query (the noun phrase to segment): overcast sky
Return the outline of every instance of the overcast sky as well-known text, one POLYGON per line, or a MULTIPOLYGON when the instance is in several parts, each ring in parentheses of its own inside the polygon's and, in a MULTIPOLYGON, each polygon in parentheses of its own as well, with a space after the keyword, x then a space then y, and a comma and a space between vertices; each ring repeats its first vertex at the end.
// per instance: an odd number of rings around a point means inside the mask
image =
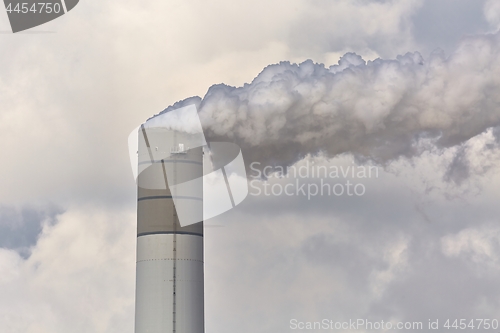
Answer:
MULTIPOLYGON (((269 68, 250 86, 233 94, 244 95, 255 86, 270 88, 286 65, 304 84, 291 87, 301 95, 291 116, 318 119, 318 109, 302 107, 318 81, 303 79, 301 72, 315 78, 329 71, 335 99, 351 94, 362 102, 358 109, 345 103, 338 113, 354 117, 327 118, 302 130, 303 120, 291 124, 290 138, 258 123, 280 125, 271 106, 281 102, 285 89, 266 90, 258 96, 268 112, 247 126, 254 131, 242 132, 247 119, 221 123, 219 110, 205 106, 201 117, 211 134, 228 135, 243 146, 246 158, 269 162, 269 152, 282 152, 275 164, 342 166, 377 166, 378 177, 352 180, 363 184, 367 192, 361 196, 249 196, 241 205, 209 222, 222 226, 205 229, 206 327, 207 333, 292 332, 289 321, 347 320, 421 321, 463 318, 500 319, 500 207, 497 200, 500 194, 500 146, 498 84, 500 73, 500 2, 493 0, 300 0, 208 1, 194 0, 143 2, 82 0, 71 12, 58 19, 23 33, 11 34, 6 11, 0 10, 0 275, 0 333, 134 332, 136 190, 128 156, 127 137, 132 129, 173 103, 191 96, 203 97, 214 83, 238 87, 253 81, 266 66, 284 61, 293 63, 269 68), (327 136, 341 118, 343 128, 363 128, 367 136, 327 136), (404 116, 415 109, 422 128, 404 116), (411 141, 401 140, 400 131, 413 134, 411 141), (298 136, 302 145, 283 145, 298 136), (402 97, 395 100, 394 93, 400 86, 402 97), (323 142, 312 135, 322 133, 323 142), (393 127, 380 120, 389 118, 393 127), (356 94, 370 90, 378 94, 356 94)), ((270 178, 269 184, 295 183, 295 179, 270 178)), ((245 113, 239 108, 223 110, 228 118, 245 113)), ((220 85, 211 92, 227 91, 228 98, 234 93, 220 85)), ((218 105, 208 96, 205 105, 218 105)))

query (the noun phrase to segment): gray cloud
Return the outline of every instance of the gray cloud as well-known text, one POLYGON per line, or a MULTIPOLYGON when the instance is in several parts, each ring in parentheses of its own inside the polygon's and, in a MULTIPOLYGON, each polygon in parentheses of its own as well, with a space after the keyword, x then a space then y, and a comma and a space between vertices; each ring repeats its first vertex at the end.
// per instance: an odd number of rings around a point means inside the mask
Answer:
MULTIPOLYGON (((280 331, 287 329, 289 320, 293 318, 310 322, 327 318, 339 321, 353 319, 420 321, 427 323, 428 319, 439 319, 443 325, 445 318, 464 317, 495 316, 499 309, 498 298, 500 290, 496 284, 500 254, 498 231, 495 221, 499 211, 494 199, 490 201, 488 195, 468 195, 460 200, 450 200, 414 190, 419 180, 416 174, 411 180, 387 175, 375 181, 378 186, 370 189, 365 197, 350 201, 345 198, 320 198, 308 202, 286 197, 249 198, 247 202, 220 218, 227 227, 207 230, 207 267, 209 304, 213 306, 210 324, 226 332, 234 331, 249 332, 257 330, 280 331), (242 327, 241 322, 250 317, 261 319, 249 327, 242 327), (415 201, 424 200, 419 210, 415 209, 415 201), (219 285, 216 281, 232 281, 226 285, 219 285), (225 289, 227 297, 218 296, 225 289), (422 212, 428 217, 422 218, 422 212)), ((491 190, 497 187, 498 177, 485 177, 491 190)))
POLYGON ((428 0, 423 2, 422 6, 416 11, 412 18, 413 28, 413 33, 415 40, 423 49, 421 50, 427 54, 437 48, 442 48, 448 53, 452 52, 458 41, 464 36, 487 32, 489 27, 483 12, 483 7, 486 1, 484 0, 440 0, 436 1, 428 0))
POLYGON ((444 177, 447 181, 452 181, 456 184, 459 185, 466 179, 470 176, 470 169, 468 161, 464 147, 460 147, 456 153, 445 174, 444 177))
POLYGON ((43 207, 32 207, 28 206, 19 208, 8 206, 0 206, 0 247, 15 250, 21 255, 26 258, 31 252, 31 247, 35 245, 42 230, 44 224, 53 225, 56 221, 56 217, 63 212, 61 209, 53 205, 43 207))

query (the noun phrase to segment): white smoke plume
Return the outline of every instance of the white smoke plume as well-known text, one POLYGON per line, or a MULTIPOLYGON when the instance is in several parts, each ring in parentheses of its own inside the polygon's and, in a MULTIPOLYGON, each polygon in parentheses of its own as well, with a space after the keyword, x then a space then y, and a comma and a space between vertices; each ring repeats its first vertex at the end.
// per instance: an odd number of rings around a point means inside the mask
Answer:
POLYGON ((246 162, 259 161, 269 165, 289 165, 307 155, 321 153, 331 157, 344 152, 382 164, 402 156, 411 157, 421 153, 418 143, 423 138, 432 140, 437 147, 449 147, 462 143, 492 127, 500 126, 500 34, 465 37, 448 58, 440 51, 435 51, 425 60, 417 51, 391 60, 364 61, 361 56, 351 53, 344 55, 337 64, 328 68, 309 60, 299 64, 284 62, 266 67, 252 82, 241 87, 233 87, 222 84, 212 86, 203 99, 194 97, 175 104, 176 107, 193 103, 199 104, 199 112, 208 140, 224 139, 237 143, 242 148, 246 162))

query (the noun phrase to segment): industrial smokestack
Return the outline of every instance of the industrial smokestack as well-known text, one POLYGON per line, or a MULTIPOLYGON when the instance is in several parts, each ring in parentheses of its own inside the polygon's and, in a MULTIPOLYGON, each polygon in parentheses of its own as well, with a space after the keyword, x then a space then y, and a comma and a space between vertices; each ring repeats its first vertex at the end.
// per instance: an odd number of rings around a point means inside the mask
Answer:
POLYGON ((203 220, 217 216, 231 209, 243 201, 248 193, 244 161, 239 146, 229 142, 212 142, 208 148, 195 103, 187 103, 173 106, 153 117, 132 132, 128 139, 132 169, 138 186, 136 308, 135 333, 202 333, 204 329, 204 281, 203 220), (204 163, 204 149, 206 150, 208 163, 204 163))
POLYGON ((137 209, 137 260, 135 333, 204 333, 204 283, 202 201, 203 149, 199 140, 199 133, 187 133, 185 129, 160 126, 155 126, 154 119, 138 128, 137 171, 138 204, 137 209), (187 207, 190 215, 189 223, 181 223, 183 212, 181 207, 187 207), (177 186, 188 183, 190 186, 177 186))

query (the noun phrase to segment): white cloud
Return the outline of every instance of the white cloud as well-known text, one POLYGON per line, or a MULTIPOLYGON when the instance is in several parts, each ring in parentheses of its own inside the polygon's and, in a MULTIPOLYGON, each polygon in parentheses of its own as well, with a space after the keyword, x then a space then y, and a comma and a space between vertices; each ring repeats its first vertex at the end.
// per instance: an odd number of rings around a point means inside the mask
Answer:
POLYGON ((292 22, 288 38, 289 43, 298 55, 313 59, 328 52, 356 52, 363 55, 376 54, 382 57, 394 57, 399 54, 403 54, 414 49, 415 44, 412 34, 411 17, 422 4, 422 0, 400 1, 357 1, 341 0, 335 1, 313 0, 301 2, 301 14, 292 22))
POLYGON ((379 270, 374 270, 372 273, 371 286, 372 284, 372 292, 374 297, 381 297, 383 294, 393 281, 408 268, 408 259, 407 252, 409 244, 408 240, 404 238, 400 238, 385 246, 382 257, 386 263, 387 268, 379 270))
POLYGON ((70 209, 59 217, 56 225, 45 225, 42 233, 29 258, 24 260, 15 252, 0 248, 0 266, 2 270, 0 281, 0 290, 2 297, 0 304, 0 332, 10 333, 73 332, 133 332, 135 259, 135 220, 133 212, 106 211, 95 207, 70 209))
POLYGON ((495 0, 488 0, 484 5, 484 14, 487 20, 491 27, 495 31, 497 31, 500 27, 500 2, 499 2, 495 0))
POLYGON ((484 267, 498 270, 498 262, 500 258, 500 228, 493 225, 484 225, 480 227, 470 227, 462 230, 456 234, 448 235, 442 238, 442 250, 445 255, 452 257, 457 257, 472 261, 474 263, 484 267))

